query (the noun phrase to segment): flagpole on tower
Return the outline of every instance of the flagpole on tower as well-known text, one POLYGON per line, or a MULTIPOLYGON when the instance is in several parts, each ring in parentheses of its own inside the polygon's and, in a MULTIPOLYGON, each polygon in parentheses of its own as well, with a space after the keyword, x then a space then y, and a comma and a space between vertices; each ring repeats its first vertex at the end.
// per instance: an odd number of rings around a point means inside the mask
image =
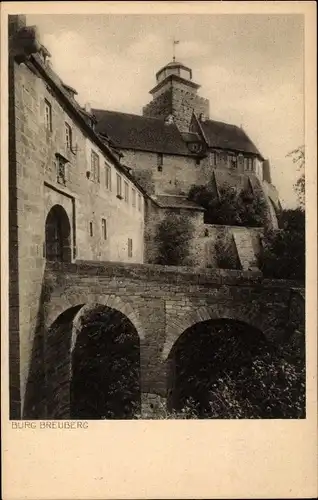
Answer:
POLYGON ((175 47, 178 43, 179 45, 179 40, 177 40, 173 39, 173 48, 172 46, 173 50, 173 61, 174 63, 176 59, 175 54, 175 47))

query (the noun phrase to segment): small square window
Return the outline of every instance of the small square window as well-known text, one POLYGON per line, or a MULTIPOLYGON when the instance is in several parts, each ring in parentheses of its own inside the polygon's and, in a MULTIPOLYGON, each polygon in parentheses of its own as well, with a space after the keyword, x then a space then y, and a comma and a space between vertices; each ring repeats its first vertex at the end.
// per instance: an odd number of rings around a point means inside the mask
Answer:
POLYGON ((131 238, 128 238, 128 257, 130 257, 131 258, 133 254, 133 243, 131 238))
POLYGON ((48 102, 50 101, 45 100, 45 127, 48 131, 52 132, 52 108, 50 103, 48 102))

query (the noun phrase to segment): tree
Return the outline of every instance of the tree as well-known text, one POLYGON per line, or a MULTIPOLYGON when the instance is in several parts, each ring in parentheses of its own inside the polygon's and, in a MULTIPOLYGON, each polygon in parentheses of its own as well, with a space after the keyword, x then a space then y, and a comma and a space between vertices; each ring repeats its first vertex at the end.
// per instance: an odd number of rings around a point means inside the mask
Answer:
POLYGON ((291 157, 294 164, 296 164, 297 168, 300 173, 300 176, 294 185, 295 190, 297 194, 299 203, 302 208, 305 208, 305 146, 300 146, 286 155, 287 157, 291 157))
POLYGON ((258 227, 263 226, 266 218, 266 204, 264 198, 258 193, 254 193, 246 189, 241 190, 238 195, 236 190, 227 184, 224 184, 219 190, 218 195, 212 183, 202 186, 193 186, 188 194, 189 199, 202 206, 206 209, 205 218, 205 222, 210 224, 229 225, 237 226, 258 227))
POLYGON ((264 235, 262 242, 262 249, 260 255, 260 267, 265 276, 276 278, 291 279, 296 279, 304 281, 305 277, 305 176, 304 170, 305 166, 305 151, 303 146, 294 150, 288 154, 301 172, 300 176, 294 187, 299 199, 299 207, 292 209, 282 210, 279 217, 279 231, 267 230, 264 235))
POLYGON ((192 241, 194 229, 189 218, 175 213, 170 213, 157 225, 157 232, 155 236, 155 241, 158 246, 158 255, 156 260, 156 264, 181 266, 190 264, 190 246, 189 242, 192 241))
POLYGON ((281 229, 277 231, 271 230, 266 231, 262 240, 262 247, 259 258, 259 262, 260 268, 265 276, 280 279, 295 279, 304 281, 305 277, 305 212, 300 208, 297 209, 283 210, 279 220, 281 229))

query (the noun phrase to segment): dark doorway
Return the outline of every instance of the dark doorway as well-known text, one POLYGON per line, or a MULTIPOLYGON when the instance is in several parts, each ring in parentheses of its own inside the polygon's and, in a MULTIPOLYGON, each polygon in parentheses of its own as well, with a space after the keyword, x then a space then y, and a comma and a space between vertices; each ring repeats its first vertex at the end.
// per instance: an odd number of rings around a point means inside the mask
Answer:
POLYGON ((45 256, 48 261, 54 261, 67 262, 71 261, 71 229, 69 219, 65 210, 61 205, 54 205, 51 209, 47 217, 45 225, 45 256))
POLYGON ((174 346, 168 359, 168 411, 178 413, 185 411, 189 413, 189 418, 286 418, 296 410, 290 406, 288 391, 288 381, 284 374, 286 370, 286 362, 278 353, 276 347, 268 342, 260 331, 246 324, 229 320, 210 320, 193 325, 183 333, 174 346))
POLYGON ((118 311, 104 306, 99 306, 92 311, 85 313, 81 319, 82 326, 76 342, 72 357, 72 374, 70 398, 71 402, 71 418, 80 419, 133 419, 140 411, 140 350, 138 333, 128 318, 118 311))

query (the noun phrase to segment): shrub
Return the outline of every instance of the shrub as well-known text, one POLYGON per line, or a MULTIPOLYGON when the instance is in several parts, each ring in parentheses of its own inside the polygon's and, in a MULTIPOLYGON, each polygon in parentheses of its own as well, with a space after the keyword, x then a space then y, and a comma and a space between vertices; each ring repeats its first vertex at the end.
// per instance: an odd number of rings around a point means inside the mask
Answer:
POLYGON ((246 189, 237 194, 236 190, 224 183, 217 196, 216 190, 211 183, 204 186, 193 186, 188 194, 189 199, 200 205, 206 209, 205 216, 205 222, 211 224, 250 226, 254 227, 263 226, 266 219, 266 204, 262 194, 253 193, 246 189))
POLYGON ((179 215, 181 214, 169 213, 158 225, 155 237, 155 241, 158 245, 158 255, 156 261, 157 264, 166 265, 191 265, 190 254, 190 247, 189 242, 192 241, 194 229, 189 218, 179 215))
POLYGON ((305 280, 305 212, 300 208, 289 210, 282 211, 279 221, 281 229, 277 231, 271 230, 266 231, 262 240, 262 246, 259 258, 259 262, 260 268, 265 276, 280 279, 292 279, 305 280))

